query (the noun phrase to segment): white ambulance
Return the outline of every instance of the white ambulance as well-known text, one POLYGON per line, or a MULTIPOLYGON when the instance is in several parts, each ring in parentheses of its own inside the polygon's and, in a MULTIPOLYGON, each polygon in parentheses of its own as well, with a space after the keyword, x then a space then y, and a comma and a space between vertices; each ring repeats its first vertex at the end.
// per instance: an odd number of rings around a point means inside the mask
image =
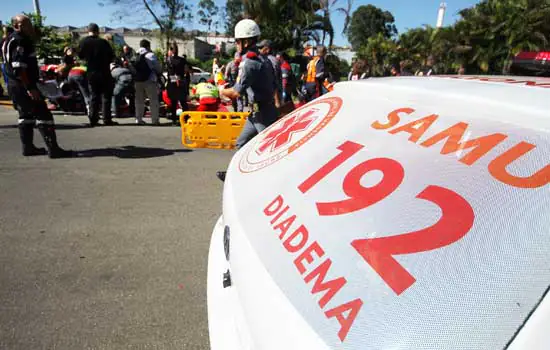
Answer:
POLYGON ((218 350, 362 349, 377 350, 550 350, 550 79, 459 76, 383 78, 337 84, 335 90, 287 115, 248 143, 231 161, 224 186, 223 213, 214 229, 209 255, 208 278, 208 312, 211 349, 218 350))

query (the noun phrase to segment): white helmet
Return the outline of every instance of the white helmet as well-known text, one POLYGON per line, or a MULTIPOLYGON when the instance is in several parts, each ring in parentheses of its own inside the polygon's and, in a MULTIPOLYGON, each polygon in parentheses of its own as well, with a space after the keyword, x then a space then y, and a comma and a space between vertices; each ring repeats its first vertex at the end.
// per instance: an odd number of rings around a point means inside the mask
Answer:
POLYGON ((236 24, 235 29, 235 39, 243 39, 255 37, 259 37, 261 33, 259 27, 256 22, 250 19, 243 19, 236 24))

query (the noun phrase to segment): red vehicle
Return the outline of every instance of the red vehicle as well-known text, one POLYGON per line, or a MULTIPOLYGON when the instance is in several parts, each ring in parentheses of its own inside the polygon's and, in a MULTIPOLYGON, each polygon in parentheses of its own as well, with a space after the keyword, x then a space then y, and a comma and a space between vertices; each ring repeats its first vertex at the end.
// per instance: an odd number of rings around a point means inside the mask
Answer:
POLYGON ((550 52, 529 52, 525 51, 519 53, 514 57, 512 65, 510 69, 510 73, 514 75, 533 76, 550 77, 550 52))

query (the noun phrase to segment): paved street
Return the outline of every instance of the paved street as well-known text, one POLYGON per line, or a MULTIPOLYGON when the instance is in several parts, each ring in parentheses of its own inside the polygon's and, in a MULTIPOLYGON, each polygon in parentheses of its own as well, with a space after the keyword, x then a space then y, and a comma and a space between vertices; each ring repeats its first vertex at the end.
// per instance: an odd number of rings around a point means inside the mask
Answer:
MULTIPOLYGON (((206 293, 207 254, 211 230, 221 210, 222 183, 215 178, 215 171, 226 167, 232 155, 230 151, 201 150, 189 151, 181 147, 179 127, 141 127, 130 125, 133 120, 121 119, 127 126, 83 128, 86 118, 81 116, 56 116, 61 147, 82 151, 84 158, 51 160, 46 157, 23 158, 20 154, 19 136, 15 127, 16 117, 13 110, 0 106, 0 349, 208 349, 206 293)), ((44 146, 40 136, 35 132, 35 145, 44 146)))

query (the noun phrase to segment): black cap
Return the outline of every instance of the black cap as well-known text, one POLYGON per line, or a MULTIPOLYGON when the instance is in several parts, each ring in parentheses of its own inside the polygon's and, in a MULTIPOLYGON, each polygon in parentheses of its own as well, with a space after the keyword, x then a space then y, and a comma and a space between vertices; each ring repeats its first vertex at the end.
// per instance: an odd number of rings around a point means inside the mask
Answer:
POLYGON ((260 48, 266 47, 271 48, 272 48, 272 42, 269 40, 265 39, 263 40, 256 45, 260 48))

